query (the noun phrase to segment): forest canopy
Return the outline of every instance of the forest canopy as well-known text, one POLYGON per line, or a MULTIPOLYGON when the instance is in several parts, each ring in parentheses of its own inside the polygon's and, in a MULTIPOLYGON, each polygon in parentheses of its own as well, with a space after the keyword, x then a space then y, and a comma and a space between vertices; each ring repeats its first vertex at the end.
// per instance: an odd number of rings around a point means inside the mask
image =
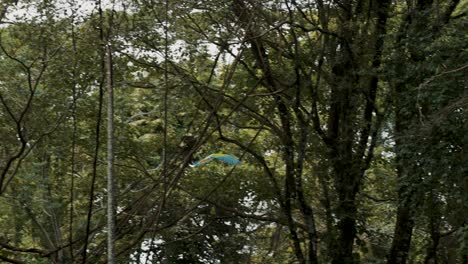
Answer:
POLYGON ((467 155, 468 57, 467 18, 468 0, 423 0, 401 1, 379 0, 209 0, 205 1, 165 0, 2 0, 0 7, 0 263, 298 263, 302 264, 413 263, 436 264, 468 264, 468 159, 467 155))

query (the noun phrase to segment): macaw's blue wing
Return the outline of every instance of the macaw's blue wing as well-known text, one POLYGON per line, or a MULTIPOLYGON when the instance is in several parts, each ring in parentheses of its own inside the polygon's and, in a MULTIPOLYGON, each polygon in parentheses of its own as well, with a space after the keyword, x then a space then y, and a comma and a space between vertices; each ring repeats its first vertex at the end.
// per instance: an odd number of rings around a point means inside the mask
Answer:
POLYGON ((231 165, 238 165, 241 163, 238 159, 233 156, 225 154, 220 153, 216 153, 208 156, 194 163, 189 165, 191 167, 197 167, 203 165, 204 165, 216 159, 222 161, 231 165))
POLYGON ((239 165, 241 163, 240 160, 233 156, 225 154, 218 153, 216 154, 209 155, 213 158, 224 162, 233 165, 239 165))

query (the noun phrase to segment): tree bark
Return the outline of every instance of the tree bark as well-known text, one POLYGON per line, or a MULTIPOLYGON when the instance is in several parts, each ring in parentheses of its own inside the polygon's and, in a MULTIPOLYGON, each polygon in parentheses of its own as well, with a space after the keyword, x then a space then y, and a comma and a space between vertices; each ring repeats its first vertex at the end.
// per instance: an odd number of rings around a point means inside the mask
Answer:
MULTIPOLYGON (((415 194, 411 186, 407 186, 402 184, 403 179, 415 176, 408 176, 409 172, 404 163, 405 159, 402 155, 401 147, 406 144, 404 134, 408 129, 407 119, 409 119, 409 117, 402 114, 402 111, 397 110, 395 114, 396 155, 397 171, 397 177, 400 184, 401 185, 398 190, 398 201, 397 216, 392 244, 388 258, 388 264, 405 264, 407 259, 411 243, 412 234, 414 226, 413 212, 412 208, 414 204, 415 194)), ((403 83, 396 88, 397 98, 401 96, 403 83)), ((397 102, 396 109, 402 109, 403 106, 399 106, 400 102, 397 102)))
POLYGON ((337 225, 338 233, 336 244, 337 247, 332 262, 334 264, 349 264, 354 263, 353 254, 353 246, 356 235, 356 224, 357 208, 355 199, 361 177, 353 167, 360 161, 356 160, 352 150, 356 129, 353 125, 356 119, 356 108, 352 105, 351 101, 356 97, 355 90, 359 81, 353 66, 352 52, 349 48, 352 41, 351 17, 342 26, 342 30, 343 38, 340 42, 340 46, 345 47, 337 56, 335 64, 332 70, 335 80, 335 82, 332 87, 330 109, 328 121, 328 138, 334 139, 329 152, 334 174, 334 182, 338 195, 337 216, 339 220, 337 225))
MULTIPOLYGON (((365 64, 356 64, 357 57, 352 47, 357 44, 354 34, 356 33, 355 16, 361 14, 363 7, 361 1, 355 8, 359 14, 352 14, 353 5, 351 1, 344 1, 342 16, 344 20, 342 23, 339 42, 342 49, 337 55, 336 62, 332 69, 336 82, 332 87, 330 110, 328 122, 328 138, 333 140, 333 144, 329 144, 330 150, 330 157, 333 165, 335 184, 338 194, 337 214, 338 218, 338 237, 336 243, 337 248, 333 257, 332 264, 339 264, 355 263, 353 252, 354 241, 357 235, 356 222, 358 210, 356 196, 359 191, 362 179, 372 157, 375 138, 369 143, 369 137, 373 137, 379 126, 379 121, 372 117, 376 110, 375 105, 379 79, 377 75, 372 76, 366 87, 365 107, 361 118, 356 114, 358 107, 354 101, 359 97, 359 85, 363 81, 356 72, 358 67, 366 68, 365 64), (362 123, 359 127, 354 126, 358 120, 362 123), (374 126, 374 133, 370 132, 374 126), (359 138, 358 144, 354 141, 359 138)), ((384 45, 384 40, 389 9, 391 1, 376 1, 369 11, 373 13, 377 21, 372 35, 373 57, 371 61, 372 70, 377 71, 381 64, 382 53, 384 45)))
MULTIPOLYGON (((408 134, 412 121, 416 119, 417 108, 410 109, 401 102, 401 100, 396 100, 395 127, 395 132, 397 176, 400 186, 398 193, 398 206, 393 241, 388 257, 387 264, 405 264, 407 260, 411 244, 412 234, 414 226, 414 211, 417 205, 414 183, 419 181, 417 175, 409 169, 411 165, 408 157, 404 157, 404 148, 410 144, 408 134), (408 181, 403 184, 403 180, 408 181)), ((418 51, 407 47, 403 44, 405 40, 408 41, 408 35, 413 29, 417 32, 424 32, 429 22, 427 13, 433 4, 433 0, 418 0, 414 11, 409 13, 403 21, 397 38, 397 43, 402 49, 402 55, 404 54, 403 50, 409 48, 410 63, 415 63, 424 60, 424 57, 420 55, 418 51)), ((406 94, 408 85, 412 85, 417 86, 420 81, 419 79, 414 79, 409 82, 405 82, 405 80, 399 80, 395 88, 395 98, 404 98, 406 94)), ((396 71, 403 74, 406 70, 405 65, 397 65, 396 71)), ((401 60, 401 57, 396 58, 401 60)))
MULTIPOLYGON (((405 264, 407 259, 410 247, 412 235, 412 231, 414 226, 414 222, 411 211, 410 202, 405 201, 400 203, 398 207, 396 224, 391 248, 387 264, 405 264)), ((399 191, 399 197, 402 197, 401 191, 399 191)), ((398 199, 401 200, 401 198, 398 199)))
POLYGON ((108 260, 108 264, 115 264, 115 237, 116 193, 117 193, 114 174, 114 116, 113 75, 113 68, 111 44, 107 42, 106 49, 106 70, 108 99, 107 106, 107 182, 107 229, 108 260))

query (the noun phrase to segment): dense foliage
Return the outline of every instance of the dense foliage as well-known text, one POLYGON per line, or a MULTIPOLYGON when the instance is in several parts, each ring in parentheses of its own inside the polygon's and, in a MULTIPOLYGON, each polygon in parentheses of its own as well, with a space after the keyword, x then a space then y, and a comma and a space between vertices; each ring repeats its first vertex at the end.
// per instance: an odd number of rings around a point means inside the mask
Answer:
POLYGON ((0 2, 0 226, 0 263, 197 263, 468 263, 468 209, 467 106, 468 44, 466 35, 468 2, 457 0, 371 1, 233 0, 185 1, 159 0, 69 1, 7 0, 0 2), (239 167, 214 162, 195 168, 187 166, 193 162, 215 152, 229 153, 243 160, 239 167), (117 206, 108 210, 106 202, 113 194, 117 206), (107 180, 114 175, 116 188, 110 192, 107 180), (115 260, 107 256, 110 247, 115 247, 115 260), (115 241, 106 242, 109 233, 114 234, 115 241), (112 97, 115 110, 107 112, 112 97), (105 223, 115 221, 115 231, 105 223), (108 217, 115 210, 117 218, 108 217))

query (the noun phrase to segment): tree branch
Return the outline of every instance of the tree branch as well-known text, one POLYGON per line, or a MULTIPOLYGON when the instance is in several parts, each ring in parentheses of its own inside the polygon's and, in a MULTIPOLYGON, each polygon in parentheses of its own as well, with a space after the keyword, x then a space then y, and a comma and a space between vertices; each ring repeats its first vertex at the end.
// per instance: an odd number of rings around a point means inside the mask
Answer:
POLYGON ((0 255, 0 260, 1 260, 5 261, 9 263, 20 264, 25 264, 27 263, 17 260, 13 259, 0 255))
POLYGON ((0 237, 0 249, 5 249, 16 252, 27 253, 31 253, 38 254, 42 256, 44 256, 46 253, 47 255, 46 251, 40 249, 34 248, 25 248, 15 247, 11 245, 8 244, 8 240, 4 240, 6 239, 0 237))

